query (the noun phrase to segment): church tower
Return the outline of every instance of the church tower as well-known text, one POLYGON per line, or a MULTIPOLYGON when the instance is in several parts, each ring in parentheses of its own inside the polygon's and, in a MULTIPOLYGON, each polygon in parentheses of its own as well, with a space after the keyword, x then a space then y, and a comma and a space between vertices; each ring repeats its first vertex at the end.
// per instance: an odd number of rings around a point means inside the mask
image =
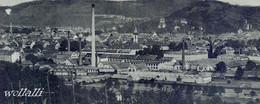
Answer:
POLYGON ((166 28, 165 18, 161 18, 158 26, 159 30, 161 28, 166 28))
POLYGON ((133 34, 134 36, 133 41, 134 43, 138 43, 138 32, 136 26, 133 34))

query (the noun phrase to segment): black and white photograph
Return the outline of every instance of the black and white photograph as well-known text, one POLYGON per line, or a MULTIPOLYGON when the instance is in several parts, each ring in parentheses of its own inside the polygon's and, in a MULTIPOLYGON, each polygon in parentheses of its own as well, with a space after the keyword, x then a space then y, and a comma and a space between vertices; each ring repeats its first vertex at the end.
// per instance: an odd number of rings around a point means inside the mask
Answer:
POLYGON ((260 104, 260 0, 0 0, 0 104, 260 104))

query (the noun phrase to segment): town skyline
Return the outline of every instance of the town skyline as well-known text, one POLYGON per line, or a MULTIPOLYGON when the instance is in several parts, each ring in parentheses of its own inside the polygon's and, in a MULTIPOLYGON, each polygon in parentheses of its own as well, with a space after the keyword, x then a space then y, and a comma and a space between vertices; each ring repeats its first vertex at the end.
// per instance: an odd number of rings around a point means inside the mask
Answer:
POLYGON ((0 19, 0 103, 22 103, 29 104, 33 103, 42 104, 260 104, 260 28, 259 13, 260 7, 243 7, 232 5, 218 1, 206 0, 194 0, 174 1, 179 3, 171 3, 171 0, 134 2, 115 2, 105 1, 95 2, 75 1, 66 0, 64 1, 43 1, 15 6, 11 8, 0 8, 1 13, 6 12, 0 19), (27 96, 36 88, 42 89, 42 96, 36 97, 27 96), (26 96, 18 97, 16 96, 23 88, 29 90, 24 92, 26 96), (10 97, 1 92, 10 92, 10 97))

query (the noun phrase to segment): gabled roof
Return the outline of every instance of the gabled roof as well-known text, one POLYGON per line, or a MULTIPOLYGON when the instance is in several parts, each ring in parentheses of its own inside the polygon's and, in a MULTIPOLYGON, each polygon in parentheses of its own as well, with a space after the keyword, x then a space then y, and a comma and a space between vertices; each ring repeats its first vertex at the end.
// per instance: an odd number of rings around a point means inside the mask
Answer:
POLYGON ((156 59, 157 55, 139 55, 135 58, 138 60, 147 60, 151 61, 156 59))
POLYGON ((231 68, 234 68, 240 66, 245 66, 247 62, 247 60, 237 60, 233 61, 226 63, 227 66, 231 68))
POLYGON ((0 50, 0 55, 11 55, 16 51, 11 50, 0 50))

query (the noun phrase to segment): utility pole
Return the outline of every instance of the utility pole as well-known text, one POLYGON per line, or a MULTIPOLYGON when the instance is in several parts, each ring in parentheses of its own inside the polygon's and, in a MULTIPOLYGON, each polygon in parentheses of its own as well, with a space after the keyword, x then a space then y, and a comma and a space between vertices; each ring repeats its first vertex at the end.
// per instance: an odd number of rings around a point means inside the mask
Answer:
POLYGON ((141 98, 142 98, 141 101, 142 99, 141 103, 144 104, 143 101, 143 94, 141 94, 142 95, 141 98))
POLYGON ((107 84, 106 82, 104 88, 105 86, 105 104, 108 104, 108 100, 107 91, 106 84, 107 84))
POLYGON ((60 95, 61 104, 63 104, 63 100, 62 91, 61 85, 60 87, 59 85, 60 95))
POLYGON ((48 100, 49 104, 51 104, 51 95, 49 82, 49 70, 47 73, 47 78, 46 76, 47 81, 48 91, 48 95, 49 99, 48 100))
POLYGON ((76 104, 75 95, 74 80, 73 77, 73 71, 71 71, 71 76, 72 88, 73 100, 73 104, 76 104))
MULTIPOLYGON (((18 86, 20 91, 21 89, 21 80, 19 80, 19 85, 18 86)), ((19 97, 18 102, 20 104, 20 99, 19 97)))
MULTIPOLYGON (((43 102, 43 96, 41 96, 41 102, 43 102)), ((40 88, 42 88, 41 82, 40 84, 40 88)))
MULTIPOLYGON (((27 97, 25 95, 25 104, 27 104, 27 97)), ((25 81, 25 88, 27 88, 27 83, 25 81)))
MULTIPOLYGON (((11 104, 14 104, 14 100, 13 95, 11 99, 11 104)), ((11 89, 13 92, 13 82, 11 80, 11 89)))

